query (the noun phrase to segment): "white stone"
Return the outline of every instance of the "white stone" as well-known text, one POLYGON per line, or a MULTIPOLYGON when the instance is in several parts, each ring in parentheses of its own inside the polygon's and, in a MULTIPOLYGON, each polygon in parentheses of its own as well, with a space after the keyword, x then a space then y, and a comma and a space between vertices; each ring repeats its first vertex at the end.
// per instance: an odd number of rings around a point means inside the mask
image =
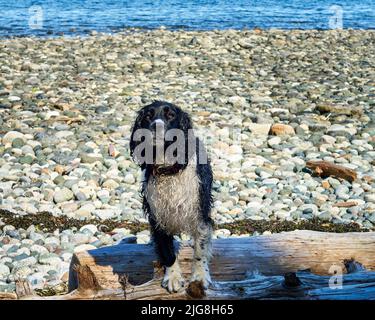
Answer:
POLYGON ((74 133, 70 131, 59 131, 55 134, 56 138, 60 139, 64 139, 74 135, 74 133))
POLYGON ((267 136, 269 133, 271 126, 271 124, 250 123, 248 127, 252 134, 260 136, 267 136))
POLYGON ((9 267, 3 264, 0 264, 0 279, 4 279, 10 274, 10 270, 9 267))
POLYGON ((44 273, 40 272, 36 272, 28 276, 27 279, 31 285, 33 289, 39 289, 43 288, 46 281, 44 277, 44 273))
POLYGON ((98 209, 94 211, 93 210, 93 214, 103 220, 110 219, 114 217, 115 215, 115 211, 110 209, 98 209))
POLYGON ((111 189, 115 189, 120 186, 119 185, 116 181, 112 179, 109 179, 105 181, 102 185, 103 188, 111 189))
POLYGON ((12 143, 13 140, 17 138, 19 138, 25 141, 26 141, 26 139, 23 133, 16 131, 9 131, 3 136, 2 141, 2 142, 4 145, 8 143, 12 143))
POLYGON ((55 203, 59 203, 71 200, 74 196, 73 192, 67 188, 66 189, 65 187, 61 189, 56 191, 54 195, 54 199, 55 203))
POLYGON ((229 98, 228 99, 228 103, 232 104, 235 107, 245 107, 249 105, 244 97, 237 96, 233 96, 229 98))
POLYGON ((268 140, 268 145, 271 147, 277 145, 279 145, 281 142, 281 138, 276 136, 277 137, 274 137, 268 140))
POLYGON ((10 96, 9 95, 8 100, 12 102, 16 102, 21 100, 21 98, 17 96, 10 96))
POLYGON ((89 225, 85 225, 80 228, 80 232, 83 232, 85 230, 89 230, 93 235, 96 234, 96 233, 98 230, 96 226, 92 224, 87 224, 89 225))
POLYGON ((108 203, 110 198, 110 195, 109 191, 104 189, 105 190, 99 190, 97 193, 98 198, 104 203, 108 203))
POLYGON ((134 184, 136 181, 134 175, 130 173, 127 173, 125 176, 124 181, 125 183, 130 184, 134 184))
POLYGON ((96 247, 92 245, 88 244, 83 244, 81 245, 80 245, 74 248, 74 253, 76 253, 84 251, 92 250, 96 249, 96 247))
POLYGON ((375 193, 369 193, 364 196, 365 201, 375 203, 375 193))

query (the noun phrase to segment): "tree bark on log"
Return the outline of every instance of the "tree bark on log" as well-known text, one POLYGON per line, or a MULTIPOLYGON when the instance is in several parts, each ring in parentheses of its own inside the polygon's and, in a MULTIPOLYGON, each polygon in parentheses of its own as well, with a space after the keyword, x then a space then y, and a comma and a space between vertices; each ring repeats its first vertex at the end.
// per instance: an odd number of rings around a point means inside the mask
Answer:
MULTIPOLYGON (((309 231, 294 231, 283 233, 242 238, 217 239, 213 241, 213 257, 210 267, 214 285, 204 293, 199 283, 195 283, 178 293, 171 294, 161 287, 162 271, 155 262, 156 258, 152 245, 124 244, 77 253, 72 258, 69 283, 70 293, 63 296, 48 297, 48 299, 184 299, 198 298, 213 299, 375 299, 375 272, 368 272, 375 269, 375 232, 357 233, 328 233, 309 231), (332 279, 341 277, 343 272, 343 288, 335 290, 329 286, 332 279)), ((191 272, 192 248, 184 245, 179 252, 179 260, 183 274, 187 280, 191 272)), ((30 294, 22 298, 41 299, 30 294)))
POLYGON ((350 182, 352 182, 357 178, 357 174, 354 170, 326 161, 321 160, 319 161, 313 161, 309 160, 311 161, 307 161, 306 166, 308 168, 314 172, 317 175, 324 178, 332 176, 337 178, 341 178, 346 180, 350 182))

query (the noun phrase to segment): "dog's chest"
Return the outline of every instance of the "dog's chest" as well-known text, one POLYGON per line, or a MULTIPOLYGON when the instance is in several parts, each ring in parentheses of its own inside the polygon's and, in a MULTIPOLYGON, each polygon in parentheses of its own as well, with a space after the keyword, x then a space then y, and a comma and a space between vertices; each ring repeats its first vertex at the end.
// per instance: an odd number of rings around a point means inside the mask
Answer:
POLYGON ((147 200, 159 226, 169 234, 177 234, 182 232, 192 234, 197 230, 199 219, 199 179, 196 170, 195 164, 188 165, 185 169, 175 175, 151 177, 147 183, 145 195, 147 200))

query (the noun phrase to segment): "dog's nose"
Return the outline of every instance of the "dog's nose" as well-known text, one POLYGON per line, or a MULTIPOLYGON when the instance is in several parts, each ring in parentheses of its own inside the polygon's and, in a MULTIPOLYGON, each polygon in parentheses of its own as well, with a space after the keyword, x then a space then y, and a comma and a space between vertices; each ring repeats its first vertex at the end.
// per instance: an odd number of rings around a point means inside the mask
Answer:
POLYGON ((150 128, 152 131, 157 133, 160 132, 160 133, 164 132, 164 125, 165 125, 163 120, 159 119, 154 120, 151 124, 150 127, 150 128))

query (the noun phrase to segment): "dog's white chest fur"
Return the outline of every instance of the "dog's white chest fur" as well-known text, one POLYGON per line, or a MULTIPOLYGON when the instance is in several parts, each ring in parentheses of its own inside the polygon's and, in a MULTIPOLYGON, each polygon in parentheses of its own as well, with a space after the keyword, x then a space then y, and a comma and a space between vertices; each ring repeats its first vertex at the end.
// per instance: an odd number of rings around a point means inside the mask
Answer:
POLYGON ((174 235, 182 232, 190 234, 194 234, 198 228, 199 216, 199 178, 196 172, 196 158, 194 157, 185 169, 174 175, 151 176, 145 190, 145 196, 156 219, 159 226, 168 233, 174 235))

